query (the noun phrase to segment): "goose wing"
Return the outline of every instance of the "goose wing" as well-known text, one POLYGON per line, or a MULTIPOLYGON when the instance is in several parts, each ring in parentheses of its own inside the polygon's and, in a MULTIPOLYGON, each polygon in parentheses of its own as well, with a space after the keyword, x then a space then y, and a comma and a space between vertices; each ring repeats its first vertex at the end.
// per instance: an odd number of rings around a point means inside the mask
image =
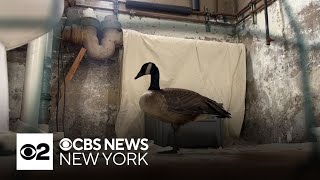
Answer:
POLYGON ((166 103, 168 107, 168 111, 183 114, 197 115, 198 114, 211 114, 216 115, 219 117, 226 118, 230 118, 230 113, 225 110, 224 109, 222 104, 218 103, 215 101, 201 95, 193 91, 188 90, 184 89, 172 88, 165 88, 167 89, 162 89, 162 93, 166 101, 166 103))

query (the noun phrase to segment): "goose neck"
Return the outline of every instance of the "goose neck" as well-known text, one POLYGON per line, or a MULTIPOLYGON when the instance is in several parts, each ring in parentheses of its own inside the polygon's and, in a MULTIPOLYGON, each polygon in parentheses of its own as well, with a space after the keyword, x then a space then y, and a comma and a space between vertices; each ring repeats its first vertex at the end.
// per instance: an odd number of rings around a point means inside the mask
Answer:
POLYGON ((150 85, 149 90, 160 90, 159 82, 160 76, 158 68, 154 68, 151 73, 151 81, 150 85))

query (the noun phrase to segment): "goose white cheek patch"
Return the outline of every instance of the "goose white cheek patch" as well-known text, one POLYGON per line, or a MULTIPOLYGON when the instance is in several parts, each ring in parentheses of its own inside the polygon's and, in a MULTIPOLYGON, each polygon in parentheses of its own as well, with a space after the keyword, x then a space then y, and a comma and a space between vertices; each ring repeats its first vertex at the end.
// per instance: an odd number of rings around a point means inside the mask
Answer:
POLYGON ((146 76, 148 74, 150 74, 151 69, 152 65, 153 64, 148 64, 147 68, 145 72, 146 76))

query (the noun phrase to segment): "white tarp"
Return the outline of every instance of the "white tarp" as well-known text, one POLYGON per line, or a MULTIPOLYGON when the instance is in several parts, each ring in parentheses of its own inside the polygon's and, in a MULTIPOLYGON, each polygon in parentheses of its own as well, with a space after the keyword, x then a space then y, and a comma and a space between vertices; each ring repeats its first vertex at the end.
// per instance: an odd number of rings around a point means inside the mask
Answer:
POLYGON ((147 91, 150 83, 150 76, 144 76, 137 80, 134 79, 143 64, 147 62, 153 62, 158 66, 160 73, 160 88, 183 88, 195 91, 216 101, 224 104, 223 107, 231 113, 232 118, 225 121, 225 128, 226 136, 235 137, 239 137, 243 122, 245 107, 246 73, 246 55, 245 46, 241 44, 187 39, 149 35, 144 34, 131 30, 123 30, 124 49, 122 62, 121 93, 121 98, 120 107, 116 123, 116 133, 118 137, 144 137, 144 123, 143 114, 139 106, 139 99, 142 94, 147 91))

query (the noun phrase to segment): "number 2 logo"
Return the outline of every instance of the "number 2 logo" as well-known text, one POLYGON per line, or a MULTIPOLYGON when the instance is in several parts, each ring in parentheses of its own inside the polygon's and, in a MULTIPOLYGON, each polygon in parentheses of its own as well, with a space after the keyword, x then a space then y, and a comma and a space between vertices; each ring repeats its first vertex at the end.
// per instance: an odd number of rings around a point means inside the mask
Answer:
POLYGON ((36 156, 36 160, 49 160, 49 156, 46 156, 50 149, 49 145, 45 143, 41 143, 36 147, 34 147, 34 146, 30 144, 26 144, 21 147, 20 152, 21 157, 26 160, 31 160, 35 158, 36 156))

